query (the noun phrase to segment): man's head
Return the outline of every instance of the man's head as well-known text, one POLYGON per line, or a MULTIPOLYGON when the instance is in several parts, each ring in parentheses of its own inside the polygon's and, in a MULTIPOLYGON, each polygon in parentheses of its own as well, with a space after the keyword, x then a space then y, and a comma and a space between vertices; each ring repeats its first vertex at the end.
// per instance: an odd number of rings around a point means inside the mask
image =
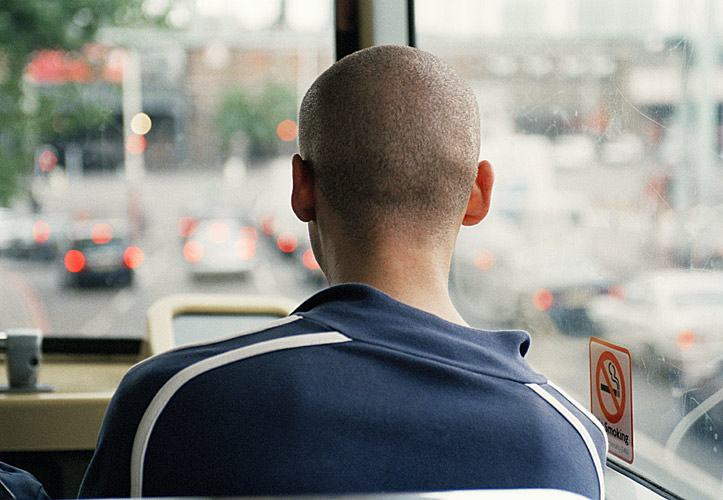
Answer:
POLYGON ((471 89, 448 65, 429 53, 413 48, 397 46, 380 46, 359 51, 337 62, 316 80, 303 99, 299 119, 299 139, 300 153, 327 205, 335 212, 348 237, 364 239, 383 231, 426 234, 457 229, 477 176, 480 134, 478 106, 471 89))

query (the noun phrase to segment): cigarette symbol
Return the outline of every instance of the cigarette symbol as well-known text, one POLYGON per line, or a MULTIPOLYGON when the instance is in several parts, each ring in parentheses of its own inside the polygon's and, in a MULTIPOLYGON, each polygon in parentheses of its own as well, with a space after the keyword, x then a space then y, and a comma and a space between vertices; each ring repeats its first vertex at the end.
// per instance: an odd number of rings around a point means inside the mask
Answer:
POLYGON ((615 397, 620 398, 620 383, 616 371, 614 364, 611 361, 608 365, 608 370, 612 384, 615 384, 616 388, 611 388, 601 382, 600 386, 601 390, 609 394, 614 394, 615 397))

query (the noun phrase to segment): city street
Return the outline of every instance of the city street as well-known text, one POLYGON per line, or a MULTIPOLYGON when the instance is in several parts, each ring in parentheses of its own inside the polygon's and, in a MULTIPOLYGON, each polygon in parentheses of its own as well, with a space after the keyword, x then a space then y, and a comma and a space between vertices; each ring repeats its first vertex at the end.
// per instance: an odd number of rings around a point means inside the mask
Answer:
POLYGON ((128 288, 85 288, 63 287, 61 277, 61 262, 46 263, 0 259, 0 272, 2 276, 2 329, 20 326, 42 326, 49 335, 71 335, 138 337, 145 335, 145 312, 155 300, 174 293, 219 293, 281 295, 301 300, 314 290, 306 283, 304 273, 294 267, 290 261, 269 251, 260 257, 252 273, 247 277, 239 277, 213 281, 192 281, 187 274, 187 263, 183 259, 180 243, 170 248, 160 248, 146 257, 144 263, 136 273, 134 283, 128 288))
MULTIPOLYGON (((242 186, 224 180, 220 173, 204 172, 188 172, 172 175, 148 175, 138 189, 146 216, 144 233, 133 241, 144 253, 143 263, 136 271, 133 285, 124 288, 106 287, 79 288, 63 286, 63 255, 52 261, 0 258, 0 329, 22 326, 40 327, 49 334, 101 336, 113 335, 139 337, 145 334, 145 311, 155 300, 173 293, 241 293, 285 296, 300 301, 319 285, 309 284, 303 269, 272 246, 273 242, 261 235, 252 271, 248 276, 199 281, 191 278, 188 272, 189 265, 183 257, 183 242, 177 231, 178 218, 203 209, 222 210, 244 217, 253 204, 252 193, 265 196, 270 185, 267 171, 251 171, 242 186)), ((48 204, 69 214, 91 214, 92 218, 125 217, 127 185, 120 176, 101 176, 71 180, 62 199, 54 199, 48 204)))

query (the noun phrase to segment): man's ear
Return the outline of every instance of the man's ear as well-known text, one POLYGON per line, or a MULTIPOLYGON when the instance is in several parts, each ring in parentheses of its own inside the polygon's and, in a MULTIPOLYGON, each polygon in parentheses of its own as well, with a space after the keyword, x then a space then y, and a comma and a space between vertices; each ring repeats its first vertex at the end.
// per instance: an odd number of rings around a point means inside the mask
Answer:
POLYGON ((299 154, 295 154, 292 159, 292 184, 291 205, 294 212, 299 219, 303 222, 308 222, 315 219, 314 180, 312 171, 299 154))
POLYGON ((462 225, 471 226, 477 224, 486 216, 490 209, 492 188, 494 181, 494 173, 491 165, 488 161, 484 160, 478 164, 478 171, 463 220, 462 225))

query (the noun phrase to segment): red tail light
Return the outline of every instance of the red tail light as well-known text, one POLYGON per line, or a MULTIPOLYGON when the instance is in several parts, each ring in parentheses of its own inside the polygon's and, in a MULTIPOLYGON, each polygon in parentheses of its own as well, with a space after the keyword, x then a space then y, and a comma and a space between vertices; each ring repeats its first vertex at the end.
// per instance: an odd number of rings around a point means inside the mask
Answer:
POLYGON ((125 250, 124 255, 124 262, 127 267, 131 269, 134 269, 140 266, 143 262, 144 258, 144 254, 141 249, 135 246, 130 246, 125 250))
POLYGON ((689 330, 682 330, 676 337, 676 344, 681 351, 687 351, 692 347, 695 342, 695 335, 693 331, 689 330))
POLYGON ((65 266, 68 271, 72 273, 76 273, 81 271, 85 266, 85 257, 81 251, 75 250, 71 250, 66 253, 64 261, 65 266))
POLYGON ((185 258, 188 262, 195 263, 200 261, 203 257, 204 253, 204 249, 202 244, 197 241, 193 240, 187 242, 184 246, 183 253, 185 258))
POLYGON ((487 249, 482 249, 477 252, 474 257, 474 263, 477 268, 481 270, 488 270, 493 267, 495 262, 495 258, 494 253, 487 249))
POLYGON ((109 242, 113 237, 114 232, 112 228, 109 224, 105 223, 96 223, 91 229, 91 238, 94 243, 99 244, 105 244, 109 242))
POLYGON ((197 223, 193 218, 186 216, 180 218, 177 227, 179 235, 183 238, 187 238, 191 237, 194 233, 196 229, 197 223))
POLYGON ((283 232, 278 236, 277 242, 279 249, 286 253, 290 253, 294 251, 298 246, 298 242, 297 238, 293 233, 287 232, 283 232))
POLYGON ((315 257, 312 249, 307 249, 304 253, 302 257, 302 261, 305 266, 306 267, 311 270, 316 270, 321 269, 315 257))
POLYGON ((44 243, 49 239, 51 234, 51 230, 50 225, 46 222, 42 220, 39 220, 34 223, 33 228, 33 236, 36 242, 40 243, 44 243))
POLYGON ((273 214, 268 214, 263 216, 260 220, 259 225, 260 229, 264 234, 268 235, 272 235, 276 231, 278 223, 276 218, 273 214))
POLYGON ((234 250, 236 257, 242 260, 250 260, 255 254, 256 250, 256 246, 255 241, 250 239, 244 238, 239 238, 236 242, 234 246, 234 250))
POLYGON ((545 311, 549 309, 552 305, 553 301, 553 295, 549 290, 545 289, 539 289, 533 294, 532 299, 532 303, 535 308, 540 311, 545 311))
POLYGON ((610 297, 620 301, 625 301, 626 297, 626 290, 625 286, 621 285, 612 285, 608 290, 608 294, 610 297))

